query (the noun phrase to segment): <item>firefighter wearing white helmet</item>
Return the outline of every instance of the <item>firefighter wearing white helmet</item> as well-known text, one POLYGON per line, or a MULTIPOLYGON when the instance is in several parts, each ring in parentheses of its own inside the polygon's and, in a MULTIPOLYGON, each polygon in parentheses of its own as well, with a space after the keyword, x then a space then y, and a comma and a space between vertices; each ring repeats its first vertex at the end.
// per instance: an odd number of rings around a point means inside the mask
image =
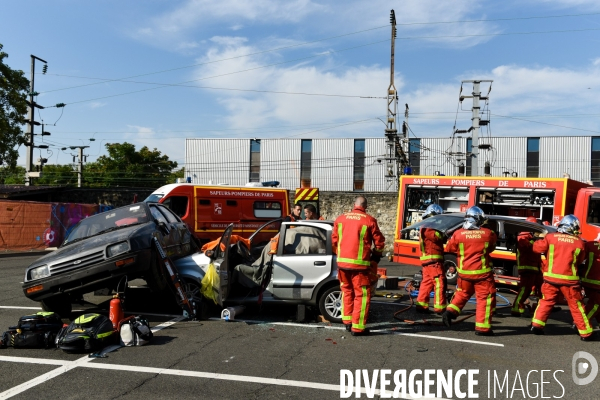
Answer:
POLYGON ((580 280, 576 268, 585 260, 585 246, 583 241, 579 238, 580 224, 578 219, 573 215, 567 215, 558 223, 558 232, 548 234, 533 244, 533 252, 546 255, 547 262, 543 264, 542 270, 544 282, 541 289, 542 295, 533 317, 531 331, 535 334, 543 334, 546 322, 561 292, 564 295, 581 339, 585 341, 593 340, 592 335, 593 329, 584 309, 580 280))
POLYGON ((456 253, 458 261, 458 279, 456 292, 443 315, 443 323, 449 327, 452 320, 456 318, 473 294, 475 294, 477 303, 476 310, 475 334, 489 336, 494 334, 491 329, 492 317, 495 301, 496 291, 490 259, 490 253, 495 249, 497 237, 493 231, 483 226, 487 220, 485 214, 479 207, 473 206, 467 210, 462 228, 455 231, 446 246, 446 251, 456 253))
MULTIPOLYGON (((422 281, 416 303, 416 311, 422 313, 430 313, 429 304, 430 292, 434 291, 434 313, 442 314, 446 307, 446 280, 443 268, 443 262, 445 235, 432 227, 430 224, 424 223, 420 230, 420 239, 422 274, 422 281)), ((443 214, 443 210, 438 204, 430 204, 422 216, 423 220, 436 215, 443 214)))

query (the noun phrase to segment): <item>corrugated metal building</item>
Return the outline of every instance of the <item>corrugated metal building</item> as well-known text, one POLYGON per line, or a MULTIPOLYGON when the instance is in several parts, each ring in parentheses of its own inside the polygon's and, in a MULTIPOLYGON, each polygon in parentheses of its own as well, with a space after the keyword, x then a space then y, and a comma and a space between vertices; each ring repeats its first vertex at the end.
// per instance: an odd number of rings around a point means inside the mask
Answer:
MULTIPOLYGON (((385 138, 268 139, 186 139, 186 174, 197 184, 226 184, 242 186, 249 182, 280 181, 280 187, 291 189, 303 186, 317 187, 324 191, 360 191, 375 192, 396 191, 393 179, 386 178, 385 138)), ((490 176, 508 176, 554 178, 569 174, 572 179, 585 182, 590 181, 600 187, 600 137, 587 136, 562 137, 485 137, 480 139, 479 171, 471 171, 471 139, 462 137, 410 139, 409 154, 413 174, 424 175, 458 175, 463 166, 467 175, 484 176, 488 167, 490 176)))

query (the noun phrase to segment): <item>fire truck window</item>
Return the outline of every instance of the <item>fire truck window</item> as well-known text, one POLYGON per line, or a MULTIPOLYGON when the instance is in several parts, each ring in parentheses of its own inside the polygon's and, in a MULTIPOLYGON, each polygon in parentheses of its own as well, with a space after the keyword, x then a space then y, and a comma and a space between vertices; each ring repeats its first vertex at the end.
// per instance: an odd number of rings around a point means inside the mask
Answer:
POLYGON ((162 204, 169 208, 172 211, 180 217, 184 217, 187 213, 188 203, 188 196, 172 196, 164 200, 162 204))
POLYGON ((587 223, 600 225, 600 198, 592 198, 594 197, 590 198, 588 211, 587 218, 587 223))
POLYGON ((254 216, 257 218, 278 218, 282 216, 281 204, 278 202, 268 202, 258 201, 254 203, 254 216))
POLYGON ((210 200, 206 199, 200 199, 199 201, 199 205, 210 205, 210 200))
POLYGON ((237 201, 233 200, 227 200, 226 203, 227 206, 237 206, 237 201))

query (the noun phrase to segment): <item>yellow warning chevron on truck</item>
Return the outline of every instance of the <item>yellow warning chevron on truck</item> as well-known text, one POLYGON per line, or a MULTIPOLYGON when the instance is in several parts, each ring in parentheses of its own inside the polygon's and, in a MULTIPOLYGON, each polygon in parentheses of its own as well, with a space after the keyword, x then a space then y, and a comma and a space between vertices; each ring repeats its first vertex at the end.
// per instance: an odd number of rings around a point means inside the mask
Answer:
POLYGON ((299 201, 315 201, 319 200, 319 189, 317 188, 297 188, 295 192, 295 197, 294 202, 296 203, 299 201))

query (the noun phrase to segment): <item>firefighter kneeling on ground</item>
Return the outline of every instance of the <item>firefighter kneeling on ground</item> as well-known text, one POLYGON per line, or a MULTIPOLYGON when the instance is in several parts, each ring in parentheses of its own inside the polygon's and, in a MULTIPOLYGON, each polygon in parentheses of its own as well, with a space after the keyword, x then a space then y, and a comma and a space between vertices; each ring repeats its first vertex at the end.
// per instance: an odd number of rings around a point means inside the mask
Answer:
MULTIPOLYGON (((443 268, 445 234, 426 226, 420 229, 420 238, 422 273, 422 279, 416 303, 416 311, 420 313, 430 313, 429 304, 430 292, 434 291, 434 312, 441 314, 446 308, 446 280, 443 268)), ((422 218, 425 219, 435 215, 443 214, 443 210, 438 204, 433 204, 428 206, 422 218)))
MULTIPOLYGON (((542 273, 540 268, 541 264, 541 255, 533 252, 534 234, 530 232, 522 232, 517 237, 517 250, 516 259, 518 268, 519 278, 518 293, 511 311, 511 315, 519 317, 523 315, 525 310, 525 302, 533 291, 539 299, 541 296, 541 288, 543 281, 542 273)), ((527 217, 527 222, 537 223, 536 217, 527 217)))
POLYGON ((558 233, 549 233, 533 244, 533 251, 540 254, 545 253, 547 260, 543 267, 543 276, 544 282, 541 289, 542 295, 532 321, 531 332, 538 335, 544 334, 544 328, 551 312, 561 292, 565 297, 575 324, 578 330, 581 340, 586 341, 593 340, 592 334, 593 330, 584 310, 583 299, 577 268, 585 259, 584 242, 578 238, 580 226, 579 220, 573 215, 567 215, 558 223, 558 233))
POLYGON ((494 251, 496 245, 497 237, 493 231, 482 226, 486 223, 486 216, 479 207, 473 206, 468 209, 465 215, 465 221, 462 228, 455 231, 447 244, 446 251, 456 253, 458 261, 458 279, 456 291, 451 302, 442 316, 444 325, 450 327, 452 320, 456 318, 474 293, 476 298, 476 318, 475 331, 476 335, 489 336, 493 335, 491 328, 493 310, 495 306, 496 291, 490 259, 490 253, 494 251))
POLYGON ((337 255, 338 274, 342 295, 342 320, 347 331, 350 331, 353 336, 360 336, 369 334, 369 330, 365 326, 367 322, 372 287, 370 269, 378 267, 371 262, 379 263, 385 244, 385 239, 378 226, 376 219, 366 213, 367 199, 361 196, 356 198, 353 210, 338 217, 334 223, 332 235, 332 246, 337 255))

